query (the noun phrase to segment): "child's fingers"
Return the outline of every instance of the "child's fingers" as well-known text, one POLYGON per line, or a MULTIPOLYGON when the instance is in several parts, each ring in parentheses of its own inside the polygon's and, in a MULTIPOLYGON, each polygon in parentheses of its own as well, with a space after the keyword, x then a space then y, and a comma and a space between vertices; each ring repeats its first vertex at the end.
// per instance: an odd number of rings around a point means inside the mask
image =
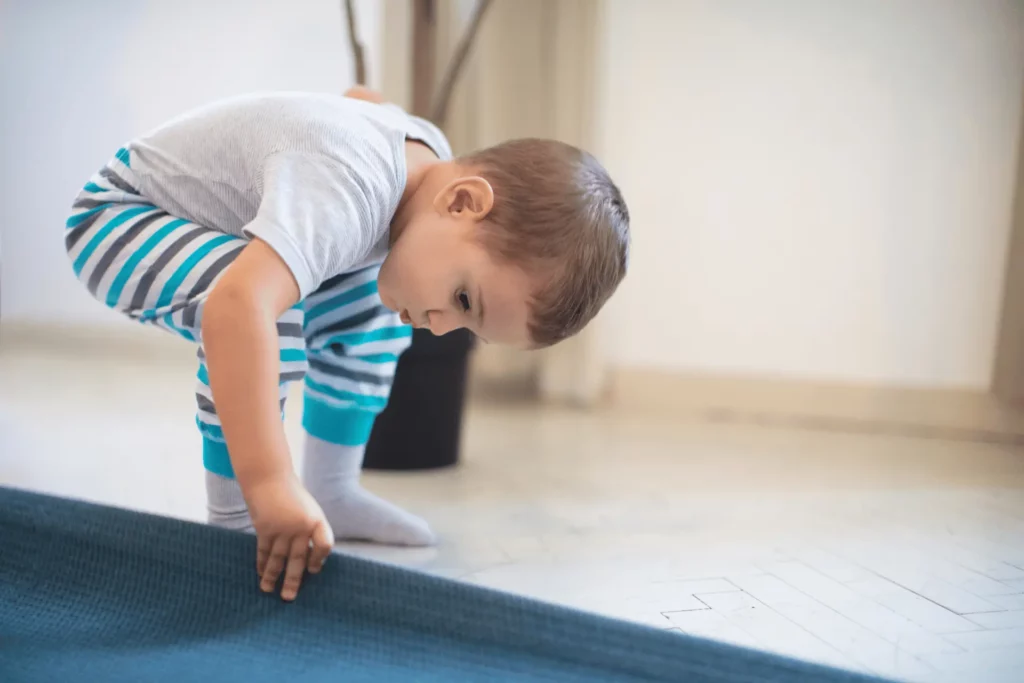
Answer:
POLYGON ((312 547, 310 552, 309 565, 309 571, 312 573, 318 573, 328 557, 333 547, 334 540, 332 531, 328 525, 321 523, 315 528, 312 537, 312 547))
POLYGON ((259 535, 257 541, 257 568, 258 576, 262 577, 264 573, 269 558, 273 540, 265 535, 259 535))
POLYGON ((306 570, 309 553, 309 538, 302 534, 292 540, 284 581, 281 593, 282 599, 290 601, 295 599, 299 590, 303 576, 306 570))
POLYGON ((277 582, 283 570, 290 551, 290 539, 286 536, 278 536, 273 541, 265 569, 262 575, 261 588, 264 592, 273 592, 277 582))

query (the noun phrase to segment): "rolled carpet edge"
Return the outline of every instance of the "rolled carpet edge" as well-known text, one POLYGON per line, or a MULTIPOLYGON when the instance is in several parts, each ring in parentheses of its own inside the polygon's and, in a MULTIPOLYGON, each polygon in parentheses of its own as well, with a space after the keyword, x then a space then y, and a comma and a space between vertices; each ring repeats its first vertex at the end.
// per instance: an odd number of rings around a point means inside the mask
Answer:
POLYGON ((267 681, 300 674, 304 681, 468 681, 472 680, 685 681, 689 683, 759 683, 789 681, 832 683, 880 683, 882 679, 705 639, 672 633, 340 553, 333 554, 321 574, 307 577, 295 604, 259 592, 255 566, 255 537, 202 524, 7 487, 0 490, 0 680, 127 680, 179 681, 183 679, 267 681))

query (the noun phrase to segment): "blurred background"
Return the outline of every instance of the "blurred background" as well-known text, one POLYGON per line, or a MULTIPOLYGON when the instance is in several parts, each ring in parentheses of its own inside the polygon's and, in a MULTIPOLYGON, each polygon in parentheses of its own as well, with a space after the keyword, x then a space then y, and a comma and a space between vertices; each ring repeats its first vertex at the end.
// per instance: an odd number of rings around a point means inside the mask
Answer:
MULTIPOLYGON (((1020 156, 1024 110, 1024 4, 1013 0, 495 0, 488 6, 451 100, 445 127, 457 153, 519 136, 556 137, 595 152, 621 187, 632 214, 631 272, 602 315, 580 336, 542 354, 477 347, 470 360, 469 396, 456 468, 415 473, 369 472, 368 485, 429 518, 445 539, 436 551, 415 554, 351 548, 386 560, 648 623, 915 680, 1010 680, 1024 660, 1024 537, 1024 210, 1020 156)), ((343 3, 335 0, 104 0, 93 2, 6 0, 0 14, 0 482, 201 519, 201 473, 191 419, 193 349, 123 319, 92 299, 69 269, 60 235, 71 201, 86 179, 125 141, 196 105, 237 93, 271 89, 343 92, 357 77, 343 3)), ((478 5, 471 0, 362 0, 352 3, 369 86, 412 109, 417 80, 439 83, 478 5)))

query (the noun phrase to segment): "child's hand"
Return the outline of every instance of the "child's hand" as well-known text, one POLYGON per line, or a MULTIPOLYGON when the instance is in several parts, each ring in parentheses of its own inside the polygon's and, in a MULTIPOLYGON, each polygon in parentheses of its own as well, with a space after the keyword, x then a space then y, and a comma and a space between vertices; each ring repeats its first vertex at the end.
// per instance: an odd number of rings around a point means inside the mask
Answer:
POLYGON ((312 573, 319 573, 334 544, 333 531, 316 501, 293 475, 289 477, 275 477, 251 486, 246 496, 258 540, 257 557, 257 568, 261 581, 261 589, 265 592, 273 592, 280 576, 284 572, 284 582, 280 597, 290 601, 296 598, 306 568, 312 573))

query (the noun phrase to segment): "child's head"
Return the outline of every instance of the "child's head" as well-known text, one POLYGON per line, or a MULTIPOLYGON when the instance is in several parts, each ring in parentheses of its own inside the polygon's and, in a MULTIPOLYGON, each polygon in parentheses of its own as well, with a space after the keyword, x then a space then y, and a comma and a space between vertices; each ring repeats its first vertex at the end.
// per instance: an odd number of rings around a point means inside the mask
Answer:
POLYGON ((626 274, 629 248, 629 215, 620 192, 594 157, 570 145, 547 140, 525 139, 505 143, 428 169, 395 219, 391 251, 381 269, 378 281, 382 301, 416 326, 428 327, 437 335, 465 326, 485 340, 528 348, 547 347, 579 332, 596 315, 626 274))

